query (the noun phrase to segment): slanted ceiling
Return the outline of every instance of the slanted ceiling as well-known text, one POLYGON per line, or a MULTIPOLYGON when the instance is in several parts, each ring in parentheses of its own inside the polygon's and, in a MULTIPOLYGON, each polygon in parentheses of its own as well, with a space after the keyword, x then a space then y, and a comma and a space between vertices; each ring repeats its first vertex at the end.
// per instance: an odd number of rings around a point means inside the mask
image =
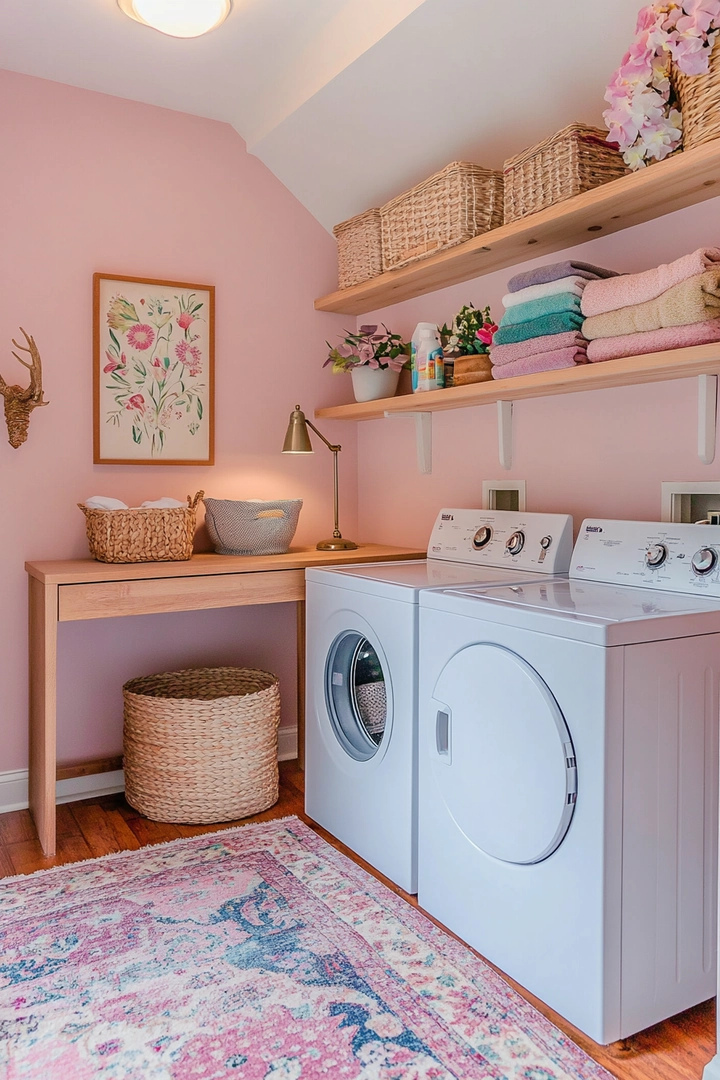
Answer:
POLYGON ((505 158, 575 119, 601 125, 604 86, 631 40, 639 0, 373 0, 235 0, 232 15, 221 28, 201 39, 173 40, 127 19, 112 0, 0 0, 0 67, 227 122, 233 126, 255 153, 325 227, 388 199, 452 160, 464 159, 499 168, 505 158))

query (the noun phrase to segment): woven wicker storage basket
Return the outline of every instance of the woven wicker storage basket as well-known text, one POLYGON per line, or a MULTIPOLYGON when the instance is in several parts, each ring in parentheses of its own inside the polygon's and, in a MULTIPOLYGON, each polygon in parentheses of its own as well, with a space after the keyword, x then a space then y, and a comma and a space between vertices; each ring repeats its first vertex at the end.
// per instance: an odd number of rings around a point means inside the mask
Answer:
POLYGON ((391 200, 381 208, 383 270, 391 270, 416 261, 473 238, 502 224, 503 181, 502 174, 471 163, 453 162, 415 187, 391 200))
POLYGON ((708 72, 704 75, 688 76, 674 69, 672 79, 682 115, 683 127, 683 149, 688 149, 720 137, 720 50, 716 44, 711 53, 708 72))
POLYGON ((109 511, 89 508, 83 504, 77 504, 85 515, 87 536, 90 553, 96 560, 108 563, 127 563, 188 560, 192 556, 197 504, 205 493, 201 490, 192 498, 188 495, 188 507, 163 509, 155 508, 137 508, 109 511))
POLYGON ((333 231, 338 243, 338 284, 340 289, 348 288, 377 276, 382 272, 382 257, 380 209, 373 208, 334 226, 333 231))
POLYGON ((242 818, 268 808, 278 800, 277 730, 280 718, 279 680, 270 673, 254 669, 222 667, 193 669, 147 676, 131 680, 124 685, 124 765, 127 802, 150 819, 164 822, 209 823, 242 818))
POLYGON ((627 171, 619 150, 606 141, 606 132, 582 124, 571 124, 550 137, 507 160, 504 165, 504 221, 509 223, 624 175, 627 171))

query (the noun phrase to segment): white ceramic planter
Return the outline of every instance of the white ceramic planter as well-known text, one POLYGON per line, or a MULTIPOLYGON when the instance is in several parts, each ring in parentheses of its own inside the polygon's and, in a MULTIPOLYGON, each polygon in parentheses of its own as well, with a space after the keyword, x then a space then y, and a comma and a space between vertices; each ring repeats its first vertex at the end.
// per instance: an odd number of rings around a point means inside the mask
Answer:
POLYGON ((393 396, 397 388, 400 373, 390 368, 383 369, 373 368, 366 364, 351 369, 354 396, 357 402, 371 401, 393 396))

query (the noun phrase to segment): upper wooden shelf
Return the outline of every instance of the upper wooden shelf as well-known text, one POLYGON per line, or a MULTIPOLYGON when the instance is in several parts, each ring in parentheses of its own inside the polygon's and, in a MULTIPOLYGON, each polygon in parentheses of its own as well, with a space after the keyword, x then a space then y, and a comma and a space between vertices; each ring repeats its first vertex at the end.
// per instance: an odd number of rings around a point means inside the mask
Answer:
POLYGON ((710 374, 720 374, 720 345, 711 344, 579 366, 558 371, 543 371, 535 374, 415 394, 409 394, 373 401, 321 408, 315 411, 316 418, 329 419, 362 420, 381 418, 387 414, 421 413, 531 398, 684 378, 710 374))
POLYGON ((439 254, 397 270, 387 272, 365 283, 334 292, 315 301, 315 308, 320 311, 357 315, 425 294, 582 243, 597 236, 619 231, 714 197, 720 176, 720 140, 715 140, 557 204, 551 208, 491 231, 439 254))

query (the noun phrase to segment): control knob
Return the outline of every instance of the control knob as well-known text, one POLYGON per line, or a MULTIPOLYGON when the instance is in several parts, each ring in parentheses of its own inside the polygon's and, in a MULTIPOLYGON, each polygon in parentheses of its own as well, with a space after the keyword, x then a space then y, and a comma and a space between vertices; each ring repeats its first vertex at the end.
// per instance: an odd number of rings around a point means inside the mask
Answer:
POLYGON ((475 549, 479 550, 485 547, 490 541, 492 537, 492 528, 486 525, 478 529, 473 538, 472 544, 475 549))
POLYGON ((668 550, 665 544, 659 543, 650 546, 647 550, 645 556, 645 562, 648 567, 653 568, 658 568, 664 564, 668 555, 668 550))
POLYGON ((543 550, 546 551, 549 549, 552 544, 552 538, 550 535, 543 536, 540 541, 540 545, 543 550))
POLYGON ((525 541, 525 534, 520 530, 516 530, 508 539, 506 543, 506 551, 512 555, 517 555, 522 551, 525 541))
POLYGON ((698 575, 702 576, 708 574, 716 567, 718 559, 717 553, 713 548, 703 547, 696 552, 692 557, 691 563, 693 571, 698 575))

